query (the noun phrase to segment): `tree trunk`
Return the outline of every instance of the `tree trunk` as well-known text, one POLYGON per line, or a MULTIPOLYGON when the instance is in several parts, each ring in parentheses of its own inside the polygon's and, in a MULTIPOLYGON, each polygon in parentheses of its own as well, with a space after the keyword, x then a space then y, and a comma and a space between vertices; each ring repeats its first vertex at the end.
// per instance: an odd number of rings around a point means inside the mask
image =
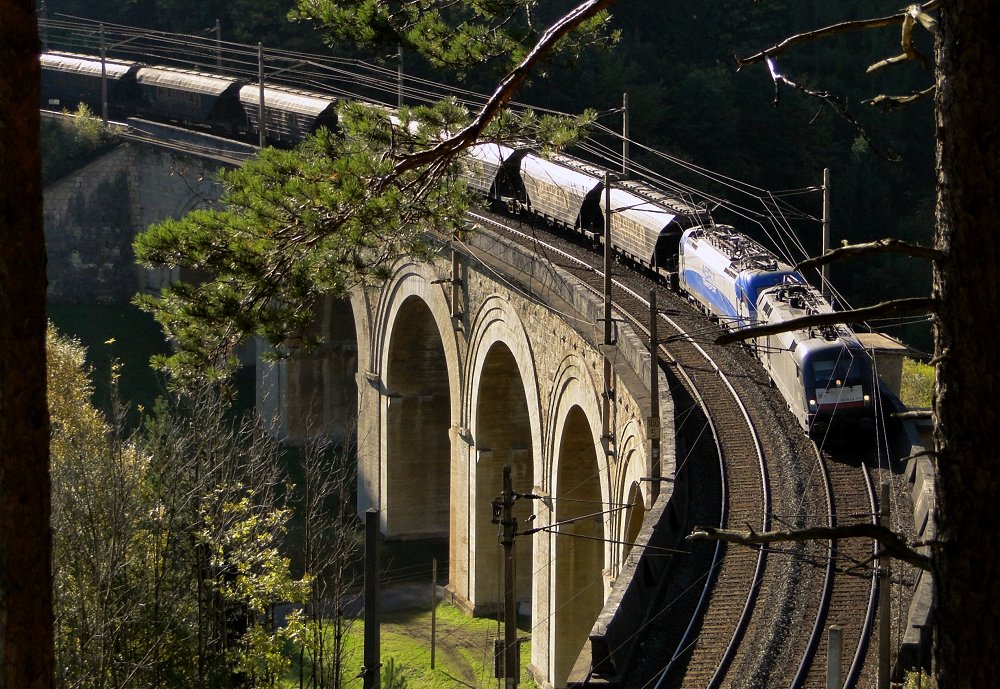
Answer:
POLYGON ((1000 66, 996 29, 996 0, 945 0, 940 11, 941 31, 938 43, 938 88, 936 97, 937 203, 936 247, 948 255, 935 271, 934 292, 939 301, 939 318, 935 333, 938 358, 935 438, 938 454, 938 509, 940 545, 935 558, 937 620, 934 655, 940 688, 994 687, 1000 674, 1000 546, 998 508, 1000 504, 1000 421, 997 378, 1000 367, 1000 217, 997 178, 1000 173, 1000 93, 996 81, 1000 66))
POLYGON ((28 0, 0 0, 0 247, 0 688, 49 688, 53 686, 53 656, 49 520, 50 498, 48 457, 49 421, 46 398, 45 346, 45 261, 39 143, 39 46, 33 3, 28 0))

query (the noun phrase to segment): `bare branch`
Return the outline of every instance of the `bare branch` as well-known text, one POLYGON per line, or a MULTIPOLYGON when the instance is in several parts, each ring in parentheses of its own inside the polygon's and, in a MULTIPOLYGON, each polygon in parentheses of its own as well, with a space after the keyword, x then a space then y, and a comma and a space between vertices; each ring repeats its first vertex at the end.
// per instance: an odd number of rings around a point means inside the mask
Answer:
POLYGON ((903 420, 916 420, 933 419, 934 415, 932 410, 911 410, 904 412, 898 412, 891 414, 892 418, 903 420))
POLYGON ((431 148, 408 155, 401 159, 394 171, 396 175, 415 169, 441 158, 452 155, 475 143, 491 120, 499 114, 523 83, 534 68, 557 43, 584 22, 615 4, 619 0, 586 0, 548 28, 522 62, 502 80, 495 91, 472 122, 462 130, 431 148))
POLYGON ((811 315, 779 323, 767 324, 724 333, 716 338, 715 344, 728 344, 763 336, 815 327, 865 321, 869 319, 931 313, 935 311, 936 305, 934 298, 917 297, 887 301, 873 306, 859 309, 811 315))
POLYGON ((899 162, 899 155, 883 153, 868 134, 860 122, 850 114, 844 102, 839 98, 827 91, 819 91, 804 87, 778 72, 775 61, 767 56, 766 62, 775 85, 775 93, 773 105, 777 106, 779 97, 778 85, 783 84, 792 88, 805 95, 821 100, 830 106, 845 120, 854 127, 858 134, 876 154, 892 162, 899 162))
POLYGON ((887 555, 925 571, 930 571, 931 559, 909 547, 899 535, 886 527, 868 523, 833 527, 816 527, 789 531, 745 532, 702 526, 696 526, 687 538, 717 540, 746 545, 766 545, 779 542, 799 542, 817 540, 834 540, 852 538, 869 538, 878 541, 887 555))
POLYGON ((869 256, 889 254, 899 254, 915 257, 928 258, 934 261, 941 261, 944 257, 944 253, 936 249, 892 238, 885 238, 873 242, 843 246, 832 250, 825 254, 807 259, 799 263, 794 267, 798 270, 804 270, 821 266, 845 259, 861 256, 869 256))
POLYGON ((890 96, 882 94, 868 100, 863 101, 863 103, 878 107, 884 111, 888 111, 900 107, 906 106, 923 100, 934 95, 937 88, 933 85, 923 90, 914 92, 907 96, 890 96))
POLYGON ((885 17, 862 20, 843 22, 812 31, 794 35, 777 44, 747 58, 737 58, 738 68, 763 61, 768 56, 779 54, 794 46, 850 31, 864 30, 902 24, 907 17, 914 18, 930 30, 927 20, 934 21, 925 13, 936 10, 940 3, 939 0, 932 0, 921 5, 915 5, 900 13, 885 17))
POLYGON ((911 5, 906 9, 907 14, 918 22, 927 30, 932 33, 936 34, 938 30, 938 22, 926 12, 937 10, 940 2, 936 0, 933 2, 929 2, 922 6, 918 4, 911 5))
POLYGON ((883 60, 870 66, 867 71, 869 73, 898 62, 909 61, 919 61, 925 69, 930 69, 931 63, 923 54, 919 52, 913 44, 913 29, 917 21, 917 14, 921 14, 918 8, 910 7, 907 11, 902 24, 901 47, 903 52, 899 55, 883 60))
MULTIPOLYGON (((922 62, 926 70, 930 68, 930 61, 916 49, 913 43, 913 29, 918 23, 931 32, 936 32, 937 26, 936 20, 926 13, 939 7, 939 0, 931 0, 923 4, 913 4, 900 13, 890 16, 863 20, 844 22, 792 36, 775 45, 747 58, 736 58, 738 68, 761 61, 766 62, 775 85, 774 104, 778 103, 778 84, 785 84, 808 96, 820 99, 832 107, 838 114, 855 128, 861 138, 879 155, 893 162, 898 162, 899 156, 881 152, 862 125, 851 115, 843 102, 828 92, 815 90, 804 87, 778 72, 773 57, 797 45, 852 31, 865 30, 901 24, 901 38, 902 54, 881 61, 869 67, 868 72, 896 63, 910 60, 922 62)), ((893 101, 883 95, 874 100, 888 108, 906 103, 905 97, 893 101)))

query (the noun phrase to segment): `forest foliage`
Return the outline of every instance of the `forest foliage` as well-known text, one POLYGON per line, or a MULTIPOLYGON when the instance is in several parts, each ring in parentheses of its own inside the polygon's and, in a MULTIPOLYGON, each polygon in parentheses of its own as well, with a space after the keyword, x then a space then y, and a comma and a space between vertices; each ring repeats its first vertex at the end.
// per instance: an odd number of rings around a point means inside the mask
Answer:
POLYGON ((325 687, 334 684, 333 664, 318 635, 323 623, 315 611, 340 602, 351 585, 357 530, 349 496, 355 480, 345 456, 327 452, 321 444, 312 445, 299 486, 291 484, 281 448, 254 420, 234 421, 224 398, 209 389, 163 401, 145 415, 145 427, 130 436, 123 433, 120 408, 105 414, 91 404, 93 389, 81 344, 50 329, 47 340, 49 405, 52 419, 52 512, 56 670, 57 687, 271 687, 291 666, 290 653, 309 659, 314 673, 326 673, 312 686, 325 687), (308 538, 286 538, 294 511, 312 527, 308 538))

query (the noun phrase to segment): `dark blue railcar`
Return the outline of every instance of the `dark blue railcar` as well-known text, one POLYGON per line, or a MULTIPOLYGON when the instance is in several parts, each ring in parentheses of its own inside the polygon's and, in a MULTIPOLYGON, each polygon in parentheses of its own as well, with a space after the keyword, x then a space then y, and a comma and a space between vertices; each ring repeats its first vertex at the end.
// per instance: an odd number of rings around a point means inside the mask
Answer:
MULTIPOLYGON (((264 86, 264 128, 267 141, 275 145, 293 146, 322 127, 333 130, 337 125, 337 99, 323 95, 285 87, 264 86)), ((247 84, 240 89, 239 96, 245 116, 253 130, 259 134, 260 124, 260 84, 247 84)))
POLYGON ((101 59, 88 56, 69 53, 47 52, 40 55, 41 76, 42 80, 40 108, 50 110, 76 110, 81 103, 86 104, 91 111, 97 114, 102 113, 102 78, 106 86, 110 117, 117 117, 128 114, 138 100, 138 92, 134 77, 141 66, 135 62, 107 58, 104 63, 103 78, 101 59))
POLYGON ((138 114, 143 117, 201 128, 228 135, 246 131, 245 116, 239 100, 239 90, 244 82, 234 78, 164 67, 141 67, 135 75, 141 97, 138 114))

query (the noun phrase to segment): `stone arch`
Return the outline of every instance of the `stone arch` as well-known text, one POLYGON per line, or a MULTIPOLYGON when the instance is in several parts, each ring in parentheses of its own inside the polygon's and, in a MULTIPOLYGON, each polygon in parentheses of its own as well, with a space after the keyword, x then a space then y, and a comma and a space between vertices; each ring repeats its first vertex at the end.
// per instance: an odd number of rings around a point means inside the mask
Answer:
POLYGON ((318 345, 312 348, 286 352, 290 355, 277 361, 267 361, 265 354, 274 352, 262 339, 257 341, 256 372, 257 408, 272 434, 294 445, 300 444, 311 434, 323 435, 342 445, 356 444, 358 426, 358 397, 357 374, 362 360, 360 354, 367 351, 368 327, 364 303, 352 294, 344 299, 325 294, 317 300, 314 320, 305 334, 318 339, 318 345))
MULTIPOLYGON (((469 496, 467 506, 469 536, 467 552, 455 554, 467 560, 467 596, 474 611, 484 610, 497 605, 501 600, 495 574, 502 568, 496 541, 496 526, 491 523, 491 502, 502 490, 502 466, 510 463, 515 492, 531 492, 535 482, 535 465, 542 452, 541 414, 533 352, 523 323, 507 300, 494 296, 487 299, 477 314, 470 339, 467 378, 469 382, 463 414, 469 429, 469 496)), ((515 540, 515 556, 517 575, 516 594, 519 602, 532 598, 532 538, 515 540)), ((533 501, 523 500, 515 507, 515 515, 523 525, 534 512, 533 501)))
POLYGON ((631 554, 632 544, 636 543, 641 530, 646 512, 641 484, 637 481, 633 481, 628 484, 625 500, 629 506, 625 511, 622 538, 623 546, 621 552, 621 563, 631 554))
POLYGON ((547 680, 555 687, 565 686, 570 673, 587 641, 588 635, 603 605, 605 592, 604 577, 608 552, 602 542, 608 538, 609 519, 602 515, 589 518, 584 515, 601 513, 609 501, 610 489, 607 458, 601 437, 602 419, 599 389, 584 363, 574 354, 564 360, 557 376, 550 406, 549 475, 553 509, 549 515, 552 523, 576 520, 549 531, 541 556, 550 559, 546 587, 548 609, 543 612, 547 622, 547 647, 538 651, 546 656, 535 661, 536 666, 547 668, 547 680))
POLYGON ((458 419, 459 403, 452 391, 461 390, 457 340, 451 319, 449 303, 440 285, 433 284, 438 278, 433 265, 405 263, 384 287, 373 326, 373 371, 366 372, 365 379, 378 391, 379 459, 378 463, 380 520, 383 533, 389 537, 415 537, 442 536, 449 533, 452 462, 451 429, 458 419))
POLYGON ((618 575, 631 549, 627 544, 634 542, 642 523, 647 507, 648 485, 641 480, 645 477, 646 458, 645 445, 641 427, 638 421, 634 420, 628 422, 619 435, 617 473, 614 483, 613 501, 616 506, 620 505, 625 508, 614 512, 612 517, 613 527, 612 532, 615 543, 610 546, 613 553, 611 558, 614 577, 618 575))

